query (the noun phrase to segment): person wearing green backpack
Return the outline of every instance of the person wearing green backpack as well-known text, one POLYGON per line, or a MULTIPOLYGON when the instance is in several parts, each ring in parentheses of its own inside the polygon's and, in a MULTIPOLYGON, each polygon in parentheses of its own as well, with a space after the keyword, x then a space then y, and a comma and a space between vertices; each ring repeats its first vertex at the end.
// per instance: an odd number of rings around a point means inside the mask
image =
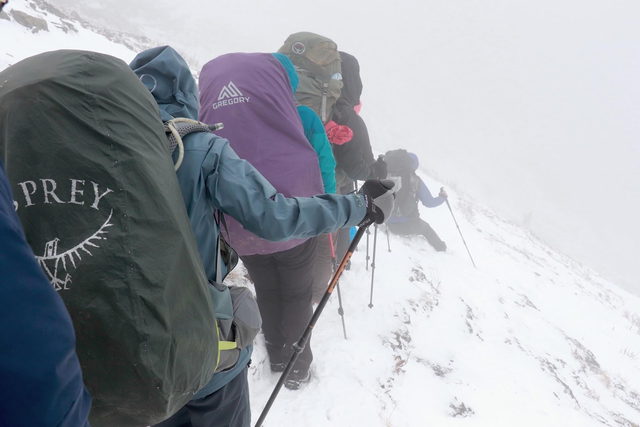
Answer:
MULTIPOLYGON (((182 137, 183 150, 174 150, 173 160, 181 163, 176 172, 207 276, 210 281, 220 281, 230 269, 228 265, 219 265, 220 226, 214 215, 215 211, 235 218, 246 229, 265 239, 279 241, 295 238, 306 238, 333 231, 339 228, 385 221, 393 208, 393 193, 385 190, 385 195, 374 199, 369 196, 371 190, 382 185, 376 180, 369 181, 361 193, 344 196, 326 194, 309 198, 305 197, 287 198, 281 194, 248 162, 239 158, 226 140, 208 132, 192 132, 182 137)), ((250 411, 247 374, 252 348, 250 344, 241 350, 236 365, 224 372, 216 373, 208 384, 188 403, 170 418, 156 425, 160 427, 188 426, 201 427, 227 426, 234 427, 247 427, 250 423, 250 411)), ((157 101, 163 122, 178 118, 197 119, 199 107, 198 88, 186 62, 173 48, 166 46, 143 51, 129 64, 157 101)))

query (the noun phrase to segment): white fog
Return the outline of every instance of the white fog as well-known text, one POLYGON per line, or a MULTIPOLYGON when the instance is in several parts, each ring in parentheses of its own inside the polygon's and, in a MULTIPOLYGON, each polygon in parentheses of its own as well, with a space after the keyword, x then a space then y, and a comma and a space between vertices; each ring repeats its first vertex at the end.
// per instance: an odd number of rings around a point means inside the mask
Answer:
POLYGON ((591 0, 518 2, 504 0, 474 1, 408 1, 352 0, 315 2, 230 0, 213 2, 186 0, 179 2, 165 0, 126 2, 119 0, 85 2, 63 0, 58 3, 114 27, 149 36, 163 44, 171 44, 199 65, 220 54, 235 51, 276 51, 291 32, 312 31, 333 38, 341 49, 353 54, 360 60, 364 85, 362 117, 367 121, 374 149, 381 152, 394 148, 406 148, 419 154, 423 171, 488 205, 515 222, 523 225, 553 246, 593 268, 625 288, 640 294, 638 252, 640 203, 640 87, 637 80, 640 73, 640 2, 625 0, 609 2, 591 0))

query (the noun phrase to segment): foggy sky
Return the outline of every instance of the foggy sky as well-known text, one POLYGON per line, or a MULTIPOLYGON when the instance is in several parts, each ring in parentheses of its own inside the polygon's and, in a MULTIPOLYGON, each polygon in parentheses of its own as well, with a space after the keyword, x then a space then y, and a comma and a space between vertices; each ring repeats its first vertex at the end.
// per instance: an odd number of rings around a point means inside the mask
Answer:
MULTIPOLYGON (((63 0, 58 4, 80 7, 80 12, 98 18, 112 27, 143 33, 165 44, 171 44, 201 64, 220 54, 237 51, 276 51, 291 32, 313 31, 333 38, 342 49, 360 58, 364 86, 362 115, 367 122, 375 149, 407 148, 419 154, 423 170, 530 229, 549 244, 592 267, 619 284, 640 294, 639 228, 640 204, 640 85, 640 2, 626 0, 607 2, 593 0, 518 2, 503 0, 447 2, 443 0, 362 0, 324 1, 320 12, 317 4, 290 0, 266 1, 135 1, 112 0, 87 2, 63 0)), ((451 224, 431 224, 436 230, 451 224)))

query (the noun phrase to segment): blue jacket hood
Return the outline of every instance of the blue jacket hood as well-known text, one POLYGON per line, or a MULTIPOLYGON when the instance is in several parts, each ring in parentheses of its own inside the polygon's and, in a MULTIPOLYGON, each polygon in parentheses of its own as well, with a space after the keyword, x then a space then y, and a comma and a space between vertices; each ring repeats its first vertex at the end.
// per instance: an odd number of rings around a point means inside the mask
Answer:
POLYGON ((162 46, 147 50, 137 55, 129 66, 136 74, 153 95, 157 102, 161 112, 161 117, 164 122, 174 117, 183 117, 197 120, 199 103, 198 98, 198 88, 187 63, 178 52, 169 46, 162 46))
POLYGON ((419 165, 419 160, 416 154, 412 153, 413 152, 408 152, 408 154, 412 161, 412 166, 414 171, 416 171, 418 169, 419 165))

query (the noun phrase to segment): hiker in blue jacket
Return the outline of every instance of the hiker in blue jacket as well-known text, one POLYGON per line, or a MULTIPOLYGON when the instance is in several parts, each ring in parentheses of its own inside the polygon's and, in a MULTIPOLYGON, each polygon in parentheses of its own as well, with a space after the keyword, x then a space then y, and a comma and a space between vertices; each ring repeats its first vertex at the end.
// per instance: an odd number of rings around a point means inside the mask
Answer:
POLYGON ((3 166, 0 161, 0 366, 0 426, 78 427, 86 425, 92 399, 83 384, 81 369, 75 350, 75 336, 70 317, 61 299, 45 276, 25 238, 21 224, 15 212, 12 192, 3 166))
MULTIPOLYGON (((262 238, 274 241, 307 238, 357 224, 363 225, 387 219, 392 207, 392 193, 385 193, 382 198, 371 196, 381 184, 373 180, 365 184, 364 195, 354 194, 346 196, 324 195, 309 198, 303 197, 288 198, 279 193, 252 165, 237 156, 227 140, 210 133, 196 132, 184 137, 184 159, 176 172, 194 233, 208 278, 214 281, 219 266, 223 278, 227 271, 227 265, 217 266, 216 256, 220 228, 213 216, 215 211, 231 216, 241 223, 243 227, 262 238), (383 215, 374 211, 382 209, 383 215)), ((247 377, 248 365, 252 350, 250 346, 243 350, 235 367, 228 371, 215 374, 210 383, 197 393, 192 400, 169 419, 157 425, 161 427, 185 426, 204 427, 222 426, 245 427, 250 425, 250 409, 247 377)), ((196 82, 183 58, 172 47, 164 46, 142 52, 133 61, 130 66, 152 93, 158 103, 163 122, 178 117, 197 119, 199 104, 196 82)), ((174 153, 174 162, 178 157, 177 149, 174 153)))
MULTIPOLYGON (((444 204, 448 196, 442 188, 437 197, 433 197, 427 186, 415 172, 419 165, 419 160, 416 154, 402 150, 393 151, 405 151, 411 162, 411 170, 403 173, 401 187, 397 194, 396 208, 386 224, 388 228, 392 233, 400 235, 421 235, 425 237, 430 245, 439 252, 446 251, 447 246, 428 223, 420 218, 418 201, 427 208, 434 208, 444 204)), ((391 160, 390 151, 385 156, 390 167, 390 175, 392 174, 394 165, 391 160)))

